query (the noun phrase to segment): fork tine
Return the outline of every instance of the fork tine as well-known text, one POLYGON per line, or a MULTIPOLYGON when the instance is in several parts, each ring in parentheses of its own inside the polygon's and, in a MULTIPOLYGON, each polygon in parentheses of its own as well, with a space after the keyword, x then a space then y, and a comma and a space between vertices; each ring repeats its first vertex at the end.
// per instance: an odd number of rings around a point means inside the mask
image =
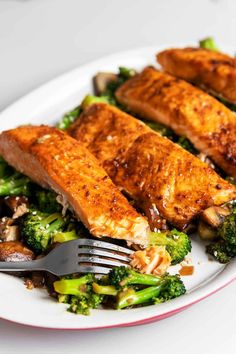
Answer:
POLYGON ((83 256, 78 258, 78 264, 83 263, 93 263, 105 265, 114 266, 114 267, 118 266, 127 266, 127 263, 123 263, 118 261, 114 261, 109 259, 102 258, 94 256, 83 256))
POLYGON ((104 251, 103 249, 89 248, 84 248, 84 247, 78 249, 78 254, 89 255, 93 255, 105 257, 114 259, 126 262, 130 262, 131 258, 127 256, 125 256, 115 253, 112 251, 104 251))
POLYGON ((80 265, 78 268, 78 273, 86 273, 103 274, 108 274, 110 272, 111 268, 99 266, 85 266, 80 265))
POLYGON ((123 253, 131 255, 133 252, 133 251, 127 248, 120 246, 107 242, 95 240, 89 239, 80 239, 76 240, 78 245, 81 246, 90 246, 95 247, 108 249, 123 253))

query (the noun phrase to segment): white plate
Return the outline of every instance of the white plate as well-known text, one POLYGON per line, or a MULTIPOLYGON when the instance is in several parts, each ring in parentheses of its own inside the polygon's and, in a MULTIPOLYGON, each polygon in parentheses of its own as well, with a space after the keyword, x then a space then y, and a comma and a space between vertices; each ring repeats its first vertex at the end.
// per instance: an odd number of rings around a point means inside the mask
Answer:
MULTIPOLYGON (((186 295, 164 304, 128 310, 117 311, 111 310, 93 310, 91 316, 77 316, 66 311, 66 305, 60 304, 48 297, 47 292, 43 290, 26 290, 22 280, 5 274, 0 274, 0 317, 4 319, 27 325, 58 329, 89 329, 140 324, 149 322, 167 317, 214 293, 231 282, 236 278, 236 259, 226 266, 221 265, 214 261, 209 261, 201 242, 197 238, 192 241, 193 247, 191 257, 195 268, 194 275, 182 278, 188 290, 186 295)), ((46 84, 13 104, 0 114, 1 130, 12 128, 18 125, 30 123, 35 124, 52 124, 65 112, 78 105, 85 94, 92 92, 91 77, 99 71, 117 71, 118 66, 125 66, 140 69, 148 64, 155 64, 155 55, 161 48, 149 47, 116 54, 99 60, 74 70, 46 84)), ((178 271, 178 266, 175 266, 173 272, 178 271)))

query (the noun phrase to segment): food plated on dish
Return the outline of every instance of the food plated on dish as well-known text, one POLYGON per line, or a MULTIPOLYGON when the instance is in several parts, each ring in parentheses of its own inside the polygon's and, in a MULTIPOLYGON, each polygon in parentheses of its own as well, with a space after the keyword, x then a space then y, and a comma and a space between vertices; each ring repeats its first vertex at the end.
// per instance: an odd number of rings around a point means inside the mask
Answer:
MULTIPOLYGON (((191 234, 197 231, 202 239, 208 240, 207 251, 220 263, 227 263, 236 255, 235 210, 236 189, 234 185, 235 170, 234 153, 234 113, 222 103, 203 91, 182 80, 162 71, 147 66, 140 74, 131 69, 121 68, 119 74, 99 73, 95 78, 96 96, 87 96, 77 108, 65 115, 56 128, 47 126, 24 126, 3 132, 0 137, 1 170, 2 222, 0 253, 1 260, 25 260, 41 257, 62 242, 68 242, 79 237, 100 238, 130 247, 134 252, 129 266, 112 268, 108 276, 98 277, 91 274, 76 274, 60 279, 44 274, 27 275, 27 287, 43 285, 49 289, 50 294, 62 302, 67 303, 71 312, 88 314, 90 309, 102 306, 109 308, 127 308, 162 303, 185 293, 184 277, 180 278, 179 274, 169 274, 170 265, 182 264, 182 275, 194 272, 194 267, 189 263, 188 254, 191 249, 191 234)), ((213 50, 204 49, 210 56, 213 50)))

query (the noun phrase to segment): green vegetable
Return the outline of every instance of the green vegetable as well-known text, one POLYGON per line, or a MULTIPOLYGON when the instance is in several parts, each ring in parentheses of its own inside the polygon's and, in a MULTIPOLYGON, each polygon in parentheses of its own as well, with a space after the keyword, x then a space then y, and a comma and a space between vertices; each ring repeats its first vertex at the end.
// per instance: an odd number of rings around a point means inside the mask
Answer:
POLYGON ((76 107, 76 108, 68 112, 63 116, 59 122, 58 121, 57 128, 58 128, 62 130, 67 130, 72 123, 77 119, 81 112, 81 108, 80 107, 76 107))
POLYGON ((59 302, 64 302, 69 304, 70 306, 68 309, 68 311, 78 314, 89 315, 91 309, 97 308, 103 300, 103 295, 96 294, 93 290, 92 285, 95 279, 94 275, 90 274, 87 274, 81 277, 72 279, 62 279, 58 281, 54 282, 54 288, 56 292, 60 294, 58 298, 59 302))
POLYGON ((236 213, 235 208, 234 210, 230 215, 226 217, 222 224, 221 223, 217 231, 219 237, 229 244, 234 245, 236 246, 236 213))
POLYGON ((96 308, 101 304, 108 301, 114 307, 118 309, 137 305, 156 304, 166 301, 181 295, 186 292, 185 286, 178 275, 171 275, 167 274, 160 276, 141 274, 125 267, 114 267, 107 276, 102 277, 99 281, 94 275, 89 274, 76 278, 68 279, 64 279, 54 282, 54 288, 58 295, 58 301, 70 304, 69 311, 81 314, 88 315, 91 308, 96 308))
POLYGON ((58 232, 54 235, 52 239, 54 243, 57 242, 61 243, 71 241, 79 238, 78 237, 78 236, 75 229, 72 229, 74 230, 62 232, 58 232))
POLYGON ((129 268, 122 266, 120 267, 116 267, 111 270, 108 276, 108 283, 115 287, 116 289, 120 289, 125 287, 129 285, 146 285, 150 286, 159 284, 161 277, 147 274, 143 274, 135 271, 129 268))
POLYGON ((37 210, 30 210, 30 212, 25 215, 22 220, 21 229, 21 233, 24 240, 29 247, 33 249, 36 253, 40 253, 46 250, 50 244, 53 235, 57 232, 62 230, 63 225, 65 225, 65 221, 60 213, 56 213, 50 214, 41 212, 37 210))
POLYGON ((93 287, 93 291, 98 294, 107 295, 116 296, 118 292, 118 290, 114 287, 116 286, 110 285, 102 285, 94 282, 92 285, 93 287))
POLYGON ((214 39, 211 37, 209 37, 199 41, 199 44, 200 48, 207 49, 214 51, 219 51, 219 50, 216 44, 214 39))
POLYGON ((101 280, 102 285, 96 284, 93 285, 93 290, 99 294, 106 295, 112 295, 112 299, 115 307, 119 309, 136 305, 141 305, 159 303, 166 301, 181 295, 186 292, 185 286, 178 275, 173 275, 166 274, 162 276, 158 276, 139 273, 129 268, 121 266, 123 267, 116 267, 111 270, 108 275, 101 280))
POLYGON ((220 239, 219 241, 212 243, 206 246, 206 252, 210 254, 219 262, 224 264, 229 262, 232 258, 236 256, 236 246, 226 242, 227 241, 221 240, 220 239))
POLYGON ((174 265, 180 263, 184 258, 191 250, 191 243, 189 238, 188 235, 175 229, 173 229, 173 230, 165 232, 151 232, 150 235, 150 245, 165 246, 167 250, 171 257, 171 264, 174 265))
POLYGON ((109 100, 105 97, 107 96, 101 96, 87 95, 83 100, 81 104, 81 107, 84 109, 90 105, 97 103, 109 103, 109 100))
POLYGON ((125 67, 119 67, 119 69, 118 78, 124 82, 125 81, 133 77, 136 73, 136 71, 134 69, 125 67))
POLYGON ((121 309, 132 306, 136 305, 151 304, 156 304, 171 300, 172 299, 182 295, 186 292, 185 286, 178 275, 166 275, 158 278, 159 282, 154 286, 150 286, 146 288, 139 290, 132 288, 127 288, 120 292, 117 297, 117 301, 116 305, 117 309, 121 309))
POLYGON ((215 259, 221 263, 225 263, 229 262, 232 258, 236 256, 236 208, 235 203, 229 205, 231 212, 224 220, 220 225, 217 230, 217 234, 219 238, 219 240, 206 246, 207 253, 213 255, 215 259))
POLYGON ((195 155, 199 154, 198 153, 198 150, 196 150, 192 143, 187 138, 183 136, 179 137, 176 143, 186 150, 195 155))
POLYGON ((107 86, 105 90, 102 94, 101 96, 106 98, 110 104, 114 105, 124 110, 125 110, 125 108, 117 102, 115 95, 116 90, 126 81, 135 75, 136 73, 134 69, 131 69, 123 67, 119 67, 119 71, 117 80, 115 81, 110 82, 107 86))
POLYGON ((11 167, 0 157, 0 196, 17 196, 21 195, 28 196, 31 194, 31 190, 32 184, 29 178, 16 171, 11 167))
POLYGON ((48 213, 61 212, 62 208, 61 204, 58 203, 56 199, 57 195, 53 192, 48 190, 40 189, 35 192, 36 202, 36 204, 40 211, 48 213))

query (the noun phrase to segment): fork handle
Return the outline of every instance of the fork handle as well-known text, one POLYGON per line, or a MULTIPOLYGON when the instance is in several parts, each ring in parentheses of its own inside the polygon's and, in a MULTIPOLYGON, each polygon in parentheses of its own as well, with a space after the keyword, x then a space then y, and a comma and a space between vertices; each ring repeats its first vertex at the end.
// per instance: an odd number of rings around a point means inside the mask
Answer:
POLYGON ((17 271, 15 272, 22 271, 31 271, 36 270, 41 271, 45 270, 43 259, 44 258, 40 259, 39 259, 31 261, 18 261, 4 262, 0 262, 0 272, 10 271, 12 272, 17 271))

